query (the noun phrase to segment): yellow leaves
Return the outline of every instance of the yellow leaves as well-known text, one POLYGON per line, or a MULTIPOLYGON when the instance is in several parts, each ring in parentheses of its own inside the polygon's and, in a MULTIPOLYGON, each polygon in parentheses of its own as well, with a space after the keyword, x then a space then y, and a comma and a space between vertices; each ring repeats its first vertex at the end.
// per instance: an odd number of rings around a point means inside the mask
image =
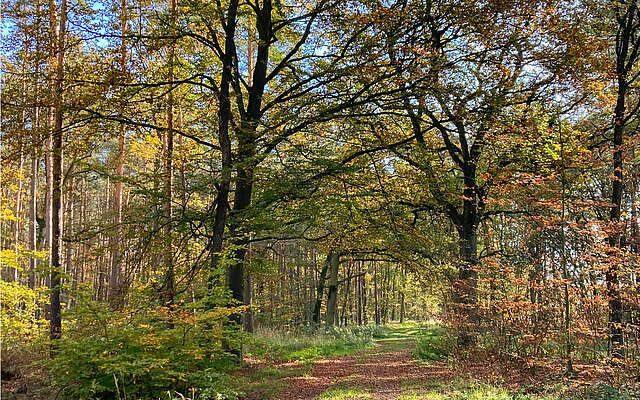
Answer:
POLYGON ((231 315, 244 313, 249 307, 244 305, 243 306, 231 307, 218 307, 213 309, 213 310, 198 314, 198 321, 219 321, 226 318, 231 315))
POLYGON ((138 341, 141 345, 146 346, 155 347, 161 345, 163 342, 162 338, 156 335, 155 335, 149 334, 151 335, 145 335, 140 337, 138 341))
POLYGON ((133 142, 131 145, 131 154, 134 158, 141 159, 147 162, 153 161, 155 159, 160 155, 161 148, 161 144, 160 140, 157 136, 153 135, 146 135, 142 140, 133 142))
POLYGON ((17 246, 16 249, 0 250, 0 266, 10 268, 16 269, 22 272, 23 268, 22 265, 30 258, 35 258, 41 260, 45 260, 48 253, 44 251, 30 251, 24 250, 23 246, 17 246))
POLYGON ((3 207, 0 211, 0 220, 7 221, 17 221, 18 219, 13 210, 12 209, 3 207))
POLYGON ((600 107, 608 108, 614 106, 616 102, 616 95, 607 82, 600 80, 592 80, 587 82, 585 86, 587 91, 595 95, 595 99, 596 98, 600 107))
POLYGON ((23 343, 26 340, 34 340, 44 333, 47 324, 45 320, 35 318, 41 306, 47 302, 46 289, 45 287, 33 289, 15 282, 7 282, 0 279, 0 303, 2 306, 2 311, 0 315, 0 320, 2 328, 2 340, 5 346, 13 341, 18 341, 23 343))
POLYGON ((0 250, 0 265, 4 267, 18 269, 20 264, 18 261, 18 253, 13 250, 0 250))

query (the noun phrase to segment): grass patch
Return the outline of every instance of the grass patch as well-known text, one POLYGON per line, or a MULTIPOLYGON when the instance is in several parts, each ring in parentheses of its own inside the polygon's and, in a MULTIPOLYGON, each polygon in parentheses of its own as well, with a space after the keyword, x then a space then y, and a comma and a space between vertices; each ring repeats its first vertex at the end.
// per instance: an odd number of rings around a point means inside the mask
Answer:
POLYGON ((288 355, 288 359, 303 363, 307 363, 322 358, 346 356, 352 354, 356 351, 369 346, 364 346, 358 343, 329 342, 318 346, 314 346, 293 352, 288 355))
POLYGON ((416 348, 414 354, 418 360, 427 361, 439 361, 448 357, 453 347, 453 345, 450 339, 446 334, 445 329, 436 325, 430 325, 420 330, 416 337, 416 348))
POLYGON ((421 388, 412 385, 410 389, 405 389, 398 400, 556 400, 556 398, 537 395, 532 395, 515 392, 510 391, 506 389, 490 385, 466 384, 459 381, 450 385, 446 385, 435 381, 431 381, 421 388))
POLYGON ((354 327, 352 328, 334 328, 313 333, 294 331, 287 332, 272 330, 264 330, 254 335, 246 346, 246 354, 255 358, 271 361, 296 361, 305 363, 322 358, 350 355, 358 351, 372 346, 374 336, 384 334, 376 327, 354 327))
POLYGON ((626 391, 606 385, 593 385, 578 390, 566 391, 566 387, 550 387, 544 388, 536 387, 535 394, 525 388, 515 391, 497 386, 466 381, 462 379, 455 379, 451 382, 414 380, 403 382, 402 394, 397 400, 632 400, 631 395, 626 391))
POLYGON ((326 391, 319 396, 318 399, 325 400, 350 400, 354 399, 361 400, 371 399, 373 397, 371 393, 367 390, 363 388, 350 386, 348 383, 343 383, 335 386, 326 391))
POLYGON ((288 368, 278 367, 268 367, 262 368, 253 373, 250 377, 252 381, 264 381, 281 379, 291 377, 300 376, 308 374, 310 370, 310 366, 306 365, 303 365, 295 367, 288 368))
MULTIPOLYGON (((424 329, 424 325, 421 325, 413 321, 401 323, 392 323, 388 325, 380 328, 387 330, 384 338, 391 339, 408 339, 412 338, 416 336, 420 333, 421 329, 424 329)), ((432 326, 429 324, 425 326, 432 326)))

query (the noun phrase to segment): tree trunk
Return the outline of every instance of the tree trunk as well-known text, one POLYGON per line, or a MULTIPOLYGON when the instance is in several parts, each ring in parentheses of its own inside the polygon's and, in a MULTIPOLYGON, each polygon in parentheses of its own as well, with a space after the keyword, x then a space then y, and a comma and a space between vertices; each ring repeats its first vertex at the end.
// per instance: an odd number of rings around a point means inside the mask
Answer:
MULTIPOLYGON (((244 304, 244 271, 248 242, 248 234, 242 231, 242 224, 243 212, 250 207, 253 189, 254 170, 257 164, 256 155, 256 130, 261 116, 262 99, 266 84, 267 70, 269 58, 269 49, 272 42, 272 5, 271 0, 264 0, 261 8, 256 14, 256 27, 258 34, 257 52, 255 65, 252 65, 248 102, 246 112, 236 132, 238 140, 238 157, 234 204, 233 205, 233 217, 231 229, 236 250, 234 254, 234 262, 227 271, 227 282, 233 298, 238 304, 244 304)), ((242 321, 242 315, 234 315, 230 317, 240 325, 242 321)), ((236 87, 240 87, 240 83, 235 81, 236 87)))
POLYGON ((356 278, 356 294, 357 306, 356 315, 357 323, 359 326, 363 324, 363 282, 363 268, 362 269, 363 262, 359 260, 358 265, 358 275, 356 278))
POLYGON ((212 255, 212 266, 209 284, 211 289, 218 284, 218 268, 224 241, 224 233, 227 222, 232 166, 232 156, 231 141, 229 135, 229 129, 231 117, 230 87, 233 76, 234 51, 235 47, 234 38, 237 22, 238 0, 231 0, 227 8, 226 23, 224 27, 225 34, 224 55, 222 62, 222 74, 218 94, 218 138, 222 156, 221 170, 217 196, 215 202, 215 210, 214 223, 210 251, 212 255))
POLYGON ((328 257, 329 271, 328 291, 327 300, 327 309, 325 322, 326 326, 332 326, 336 323, 338 290, 338 277, 340 258, 340 254, 334 251, 331 251, 328 257))
MULTIPOLYGON (((163 231, 163 261, 165 272, 162 294, 162 302, 165 307, 170 307, 174 305, 175 285, 175 275, 173 253, 173 222, 172 224, 173 212, 172 202, 173 200, 173 159, 174 137, 174 91, 172 87, 168 95, 167 106, 167 129, 163 137, 164 157, 164 181, 163 216, 165 220, 163 231)), ((169 54, 169 82, 174 83, 175 43, 171 43, 169 54)), ((175 24, 176 4, 176 0, 170 0, 170 10, 173 24, 175 24)), ((167 327, 173 326, 170 322, 167 327)))
MULTIPOLYGON (((227 224, 230 188, 233 162, 232 157, 232 145, 229 134, 231 114, 230 88, 233 77, 235 54, 235 43, 234 39, 237 23, 238 0, 231 0, 227 8, 226 19, 224 26, 224 53, 222 57, 222 71, 220 84, 218 90, 218 138, 222 156, 222 161, 218 191, 215 203, 215 214, 212 239, 210 249, 212 256, 212 265, 208 281, 211 296, 215 294, 215 287, 219 285, 219 273, 221 254, 223 248, 225 228, 227 224)), ((225 350, 239 358, 241 354, 241 348, 232 348, 228 341, 223 341, 223 346, 225 350)), ((241 315, 235 314, 230 316, 230 321, 238 324, 242 324, 241 315)), ((237 290, 232 296, 242 298, 242 290, 238 295, 237 290)), ((210 301, 208 306, 212 308, 214 304, 210 301)), ((238 285, 242 288, 243 281, 238 285)))
MULTIPOLYGON (((22 192, 23 186, 24 164, 24 146, 22 136, 20 136, 19 145, 20 150, 18 172, 19 170, 18 189, 16 196, 16 205, 15 212, 16 218, 14 226, 14 234, 13 241, 16 254, 19 254, 20 243, 22 228, 22 192)), ((14 282, 18 282, 19 278, 19 270, 21 270, 21 266, 14 268, 11 275, 14 282)), ((26 132, 26 116, 23 110, 22 117, 22 124, 23 132, 26 132)))
POLYGON ((373 278, 374 290, 374 319, 376 325, 380 325, 381 322, 379 304, 379 290, 378 275, 379 277, 377 264, 378 263, 374 262, 374 274, 373 278))
POLYGON ((609 217, 613 231, 608 238, 608 243, 611 248, 609 266, 606 275, 606 280, 608 295, 609 317, 610 330, 609 335, 613 357, 619 358, 623 356, 624 337, 622 328, 623 318, 622 301, 619 289, 619 272, 620 256, 618 252, 621 247, 621 207, 623 191, 623 156, 622 152, 624 125, 623 121, 625 109, 626 83, 623 78, 618 78, 618 97, 615 112, 615 121, 613 143, 614 148, 613 161, 612 196, 611 200, 612 206, 609 217))
MULTIPOLYGON (((66 212, 66 222, 63 227, 62 231, 65 232, 67 237, 71 237, 73 233, 73 226, 75 211, 74 203, 75 185, 74 179, 72 176, 69 181, 67 194, 64 197, 64 202, 67 209, 66 212)), ((64 275, 68 276, 72 274, 73 266, 73 247, 69 242, 65 247, 64 275)), ((68 296, 68 290, 61 293, 65 296, 68 296)), ((69 307, 69 301, 65 302, 69 307)))
MULTIPOLYGON (((61 307, 60 298, 62 278, 61 251, 62 194, 62 156, 63 134, 63 105, 62 101, 63 93, 63 73, 65 49, 65 38, 67 7, 66 0, 62 0, 60 8, 60 18, 55 44, 55 53, 54 86, 54 124, 52 136, 52 205, 51 260, 52 268, 50 286, 51 291, 50 328, 50 339, 55 340, 61 338, 61 307)), ((51 2, 51 8, 50 12, 52 17, 51 25, 55 27, 55 17, 56 13, 55 3, 51 2)))
POLYGON ((458 279, 454 287, 454 300, 463 320, 457 343, 462 346, 467 346, 475 342, 476 331, 478 319, 476 309, 477 296, 476 292, 477 280, 477 273, 476 269, 478 264, 477 249, 477 230, 478 222, 476 172, 475 164, 467 162, 463 171, 464 175, 463 206, 463 211, 458 229, 460 245, 460 263, 458 279))
POLYGON ((348 319, 348 314, 349 306, 354 304, 351 297, 351 283, 352 279, 350 278, 351 274, 352 266, 352 262, 349 262, 347 270, 345 274, 346 276, 346 281, 344 287, 343 293, 342 312, 342 325, 346 327, 348 319))
MULTIPOLYGON (((32 156, 31 163, 30 191, 29 214, 29 249, 33 252, 37 251, 37 231, 38 227, 37 216, 37 193, 38 171, 39 167, 38 162, 38 157, 34 148, 32 156)), ((28 284, 29 288, 34 289, 36 285, 36 279, 37 259, 35 256, 31 256, 29 260, 29 269, 28 284)))
POLYGON ((254 332, 254 321, 252 309, 251 309, 253 301, 253 288, 252 277, 249 273, 245 275, 244 298, 244 303, 248 309, 244 315, 244 319, 243 323, 244 331, 252 333, 254 332))
POLYGON ((324 294, 324 290, 326 278, 329 268, 331 253, 327 257, 326 262, 324 263, 318 279, 316 294, 312 316, 312 321, 318 328, 320 324, 321 306, 324 294))
POLYGON ((363 273, 365 273, 361 276, 362 280, 361 282, 362 308, 362 312, 363 324, 367 326, 369 319, 368 321, 367 305, 368 299, 367 295, 366 276, 366 268, 363 260, 363 273))
MULTIPOLYGON (((119 127, 118 142, 118 151, 116 163, 116 181, 114 187, 113 203, 114 221, 115 228, 111 246, 111 262, 109 288, 108 296, 111 306, 115 308, 120 308, 124 302, 124 289, 122 279, 123 270, 122 259, 122 241, 124 240, 122 226, 122 214, 123 186, 125 151, 125 124, 121 123, 119 127)), ((122 37, 120 45, 120 71, 123 78, 127 75, 127 54, 125 36, 127 32, 127 0, 121 0, 120 9, 120 17, 121 33, 122 37)), ((124 114, 124 107, 121 107, 120 114, 124 114)))
POLYGON ((402 323, 404 322, 405 316, 405 296, 404 292, 401 292, 400 295, 400 317, 399 322, 402 323))
POLYGON ((608 238, 608 243, 611 248, 611 255, 610 266, 606 274, 609 308, 610 339, 613 357, 622 358, 624 351, 623 316, 623 309, 619 278, 620 253, 622 246, 621 208, 623 193, 623 154, 624 132, 627 121, 626 115, 626 96, 629 88, 628 75, 639 57, 640 41, 637 35, 636 31, 640 18, 637 2, 632 0, 628 4, 624 3, 617 4, 616 7, 626 7, 622 10, 616 9, 618 27, 615 45, 616 55, 617 99, 614 111, 613 164, 612 195, 611 200, 612 206, 609 217, 612 231, 608 238))

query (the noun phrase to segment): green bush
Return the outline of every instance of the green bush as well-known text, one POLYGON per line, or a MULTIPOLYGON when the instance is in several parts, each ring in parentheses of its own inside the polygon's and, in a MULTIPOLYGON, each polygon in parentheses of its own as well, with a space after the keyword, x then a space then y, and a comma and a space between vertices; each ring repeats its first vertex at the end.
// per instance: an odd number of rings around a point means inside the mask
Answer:
POLYGON ((72 322, 65 329, 64 338, 59 340, 55 356, 48 364, 56 385, 67 398, 78 399, 110 399, 114 398, 153 399, 186 396, 192 399, 219 399, 234 398, 239 395, 233 388, 226 372, 235 365, 232 359, 222 351, 221 338, 234 338, 233 332, 226 332, 223 327, 229 311, 195 312, 191 310, 176 310, 170 311, 165 308, 141 308, 134 310, 110 311, 105 304, 85 301, 66 316, 66 320, 72 322))
POLYGON ((443 330, 439 329, 431 329, 427 330, 422 330, 416 339, 416 344, 415 357, 424 361, 438 361, 447 357, 450 353, 451 345, 450 341, 445 334, 443 330))

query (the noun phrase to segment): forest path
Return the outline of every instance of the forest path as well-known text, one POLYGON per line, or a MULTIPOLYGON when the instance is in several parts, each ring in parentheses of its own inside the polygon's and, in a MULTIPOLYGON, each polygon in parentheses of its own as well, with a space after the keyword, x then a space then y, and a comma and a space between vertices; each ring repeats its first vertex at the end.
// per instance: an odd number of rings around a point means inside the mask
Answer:
POLYGON ((376 340, 373 348, 351 356, 322 359, 314 362, 309 372, 301 376, 292 376, 281 379, 286 387, 272 398, 281 400, 305 400, 318 399, 327 400, 366 399, 377 400, 398 399, 403 397, 403 390, 413 382, 440 381, 450 377, 451 371, 441 365, 436 364, 432 365, 416 364, 413 359, 413 355, 418 326, 406 327, 401 326, 391 330, 385 338, 376 340))

